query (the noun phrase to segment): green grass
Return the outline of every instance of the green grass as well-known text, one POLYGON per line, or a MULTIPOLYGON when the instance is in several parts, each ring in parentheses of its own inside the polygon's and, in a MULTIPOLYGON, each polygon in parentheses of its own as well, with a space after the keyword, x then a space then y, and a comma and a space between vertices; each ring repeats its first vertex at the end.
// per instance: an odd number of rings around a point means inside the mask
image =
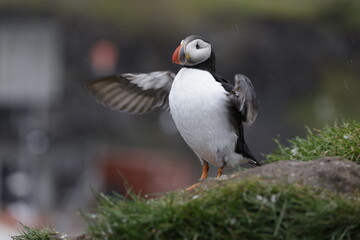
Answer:
POLYGON ((340 125, 330 126, 326 126, 322 129, 313 129, 307 128, 307 136, 304 138, 297 137, 288 141, 291 146, 286 146, 282 144, 276 138, 277 148, 272 154, 267 155, 267 161, 272 162, 282 160, 296 159, 305 161, 314 159, 325 156, 340 156, 346 159, 360 163, 360 121, 343 121, 340 125))
POLYGON ((253 239, 261 240, 278 239, 360 239, 360 197, 349 198, 331 193, 294 185, 272 185, 254 179, 241 181, 228 181, 220 183, 221 187, 212 187, 208 189, 200 189, 193 195, 186 193, 173 193, 156 200, 144 200, 137 198, 133 200, 127 200, 120 197, 114 197, 102 196, 95 214, 88 217, 89 224, 88 231, 95 239, 119 240, 124 239, 253 239))
POLYGON ((14 236, 11 238, 14 240, 57 240, 60 238, 57 238, 57 234, 54 230, 47 228, 42 229, 38 230, 39 229, 33 229, 26 226, 24 226, 24 229, 19 233, 22 235, 14 236))

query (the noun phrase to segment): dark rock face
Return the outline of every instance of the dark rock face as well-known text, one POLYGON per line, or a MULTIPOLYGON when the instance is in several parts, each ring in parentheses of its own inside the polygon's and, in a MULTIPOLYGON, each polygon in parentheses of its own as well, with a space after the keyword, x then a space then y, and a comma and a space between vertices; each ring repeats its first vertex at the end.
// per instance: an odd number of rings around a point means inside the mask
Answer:
POLYGON ((310 161, 301 161, 297 160, 283 161, 276 162, 264 165, 260 167, 238 172, 231 176, 231 178, 237 178, 242 179, 252 177, 258 177, 267 181, 271 181, 275 183, 281 182, 291 184, 298 184, 320 188, 342 193, 350 194, 356 192, 360 192, 360 165, 354 162, 337 157, 325 157, 310 161))

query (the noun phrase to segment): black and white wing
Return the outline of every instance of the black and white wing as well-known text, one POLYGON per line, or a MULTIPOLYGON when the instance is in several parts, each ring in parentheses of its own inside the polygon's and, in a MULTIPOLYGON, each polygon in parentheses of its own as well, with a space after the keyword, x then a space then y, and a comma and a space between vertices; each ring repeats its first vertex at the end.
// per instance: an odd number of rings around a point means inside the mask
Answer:
POLYGON ((241 74, 237 74, 235 77, 235 85, 233 89, 229 94, 231 101, 241 114, 242 118, 242 122, 246 125, 251 125, 255 121, 258 111, 258 105, 256 100, 256 96, 254 88, 249 78, 241 74))
POLYGON ((148 73, 134 74, 129 73, 116 75, 95 80, 87 84, 88 91, 95 97, 97 101, 115 111, 126 112, 132 114, 140 114, 149 112, 158 107, 168 108, 168 97, 175 74, 169 71, 157 71, 148 73))

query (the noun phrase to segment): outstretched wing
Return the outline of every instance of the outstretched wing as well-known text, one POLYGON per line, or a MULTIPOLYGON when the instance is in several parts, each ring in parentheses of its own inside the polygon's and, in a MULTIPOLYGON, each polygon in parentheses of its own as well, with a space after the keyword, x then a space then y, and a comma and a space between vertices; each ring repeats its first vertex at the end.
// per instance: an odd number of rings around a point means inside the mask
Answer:
POLYGON ((257 115, 258 109, 258 105, 256 100, 256 96, 254 88, 249 78, 241 74, 237 74, 235 77, 235 85, 233 89, 229 94, 230 99, 236 108, 240 111, 242 118, 242 122, 247 125, 252 124, 255 120, 257 115))
POLYGON ((129 73, 111 76, 96 80, 93 81, 87 84, 88 91, 95 97, 97 101, 113 110, 133 114, 140 114, 152 111, 157 107, 168 108, 168 97, 175 74, 169 71, 157 71, 148 73, 134 74, 129 73))

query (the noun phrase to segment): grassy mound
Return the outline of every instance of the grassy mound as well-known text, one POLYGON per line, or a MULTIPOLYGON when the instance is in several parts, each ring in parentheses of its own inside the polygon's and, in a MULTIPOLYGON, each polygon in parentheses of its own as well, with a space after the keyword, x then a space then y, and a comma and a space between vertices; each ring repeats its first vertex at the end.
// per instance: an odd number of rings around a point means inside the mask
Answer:
MULTIPOLYGON (((169 194, 159 199, 147 200, 136 198, 130 201, 119 196, 111 197, 102 195, 95 213, 87 216, 89 222, 88 235, 98 240, 145 239, 255 239, 261 240, 278 239, 360 239, 360 196, 347 197, 324 191, 320 191, 297 185, 273 185, 254 179, 242 181, 227 181, 219 182, 221 187, 217 186, 206 189, 198 189, 195 193, 191 194, 180 192, 169 194)), ((58 240, 62 238, 54 235, 54 231, 44 230, 36 231, 31 229, 24 232, 23 236, 13 237, 14 240, 58 240)))
POLYGON ((121 239, 259 239, 360 239, 360 197, 350 199, 327 192, 320 191, 296 185, 272 185, 254 179, 238 182, 227 181, 220 187, 213 187, 209 189, 199 189, 195 195, 180 193, 171 194, 157 200, 146 200, 136 199, 132 201, 119 198, 103 196, 97 209, 97 213, 93 215, 89 224, 89 233, 97 239, 106 239, 110 240, 121 239))
POLYGON ((282 160, 294 159, 299 160, 310 160, 326 156, 338 156, 360 163, 360 121, 343 121, 340 125, 330 126, 326 126, 322 129, 316 129, 312 130, 308 128, 307 131, 307 136, 304 138, 297 137, 288 141, 291 145, 287 147, 283 145, 276 139, 277 147, 273 154, 267 155, 268 162, 272 162, 282 160))
MULTIPOLYGON (((347 239, 360 239, 360 193, 355 191, 345 195, 322 188, 315 188, 312 183, 307 186, 301 185, 302 180, 285 185, 285 180, 276 182, 261 180, 255 175, 247 179, 234 178, 223 181, 215 181, 204 184, 192 193, 180 191, 171 193, 156 199, 145 199, 135 196, 130 200, 120 196, 107 196, 100 194, 97 207, 94 213, 84 215, 88 222, 87 234, 77 238, 62 237, 50 229, 36 230, 27 228, 18 236, 13 237, 14 240, 81 240, 85 239, 108 240, 135 239, 253 239, 261 240, 278 239, 290 239, 294 240, 307 239, 347 239)), ((268 161, 275 161, 289 159, 309 160, 324 156, 339 156, 360 163, 360 122, 344 122, 338 126, 331 127, 327 126, 320 130, 309 130, 306 138, 296 138, 290 141, 290 147, 286 147, 278 143, 278 150, 273 154, 268 156, 268 161)), ((294 162, 283 161, 271 165, 285 165, 289 162, 293 171, 292 177, 297 177, 294 162)), ((271 164, 258 168, 258 172, 262 177, 271 164)), ((322 166, 321 170, 328 172, 336 183, 340 180, 322 166)), ((350 173, 357 176, 355 167, 350 167, 350 173)), ((310 172, 305 168, 301 168, 298 175, 303 176, 304 171, 310 172)), ((342 160, 344 172, 349 164, 342 160)), ((282 169, 276 167, 273 176, 279 176, 275 172, 282 169)), ((247 173, 254 170, 246 170, 247 173)), ((319 166, 313 169, 318 170, 319 166)))

